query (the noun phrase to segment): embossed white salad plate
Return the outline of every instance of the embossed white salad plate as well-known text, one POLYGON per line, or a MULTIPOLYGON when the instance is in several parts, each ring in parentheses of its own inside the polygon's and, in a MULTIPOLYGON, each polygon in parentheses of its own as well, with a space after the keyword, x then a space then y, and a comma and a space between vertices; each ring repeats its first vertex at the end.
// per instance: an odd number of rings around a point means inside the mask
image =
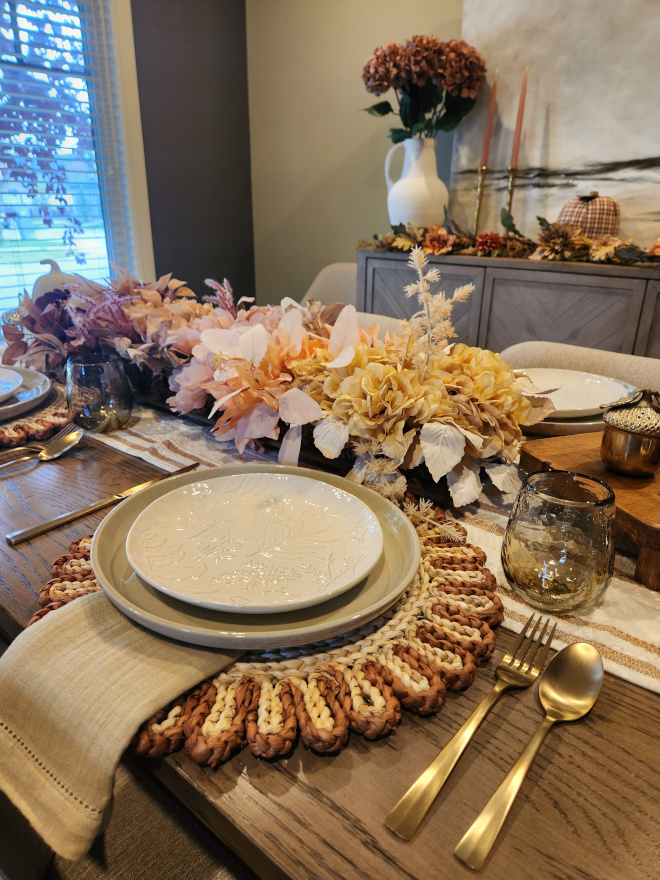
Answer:
POLYGON ((557 389, 546 395, 552 400, 556 408, 549 418, 553 420, 560 419, 583 418, 589 416, 602 415, 601 405, 606 405, 616 401, 632 390, 633 386, 619 380, 585 372, 551 368, 516 369, 516 373, 525 373, 539 390, 557 389))
POLYGON ((13 395, 16 390, 22 383, 22 377, 16 370, 0 367, 0 403, 13 395))
POLYGON ((308 469, 270 465, 238 465, 206 469, 166 479, 126 499, 106 516, 94 535, 91 551, 92 564, 99 584, 113 604, 134 621, 155 632, 188 643, 206 646, 256 650, 308 644, 340 635, 372 621, 393 605, 415 577, 420 563, 421 552, 417 532, 403 512, 389 501, 371 490, 334 475, 308 469), (383 534, 383 551, 377 563, 365 578, 347 591, 324 602, 307 608, 273 614, 246 614, 213 610, 182 602, 157 590, 137 575, 129 563, 125 550, 127 535, 136 518, 153 501, 177 487, 221 476, 246 473, 281 473, 305 476, 353 494, 367 505, 377 517, 383 534))
POLYGON ((37 407, 48 395, 51 389, 51 382, 46 376, 36 371, 18 367, 12 367, 12 371, 16 372, 21 378, 21 383, 4 402, 0 403, 0 422, 14 418, 37 407))
POLYGON ((127 536, 126 554, 134 570, 152 586, 179 600, 209 608, 247 613, 272 613, 306 607, 326 600, 350 588, 367 575, 381 556, 383 541, 382 530, 374 512, 353 494, 326 483, 301 475, 270 473, 244 473, 198 480, 173 490, 152 502, 136 519, 127 536))

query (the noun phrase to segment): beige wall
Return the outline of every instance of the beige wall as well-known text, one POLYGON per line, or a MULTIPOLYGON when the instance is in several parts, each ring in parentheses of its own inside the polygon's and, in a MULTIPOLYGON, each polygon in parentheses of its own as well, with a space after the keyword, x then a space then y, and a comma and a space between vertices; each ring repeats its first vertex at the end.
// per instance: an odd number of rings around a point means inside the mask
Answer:
MULTIPOLYGON (((389 230, 383 165, 390 142, 387 135, 391 120, 374 118, 360 110, 378 100, 366 92, 361 77, 362 68, 376 47, 391 41, 401 42, 415 34, 434 34, 444 40, 460 37, 462 0, 330 0, 246 0, 253 201, 257 296, 260 303, 277 302, 285 294, 300 300, 320 268, 331 262, 356 260, 353 242, 389 230)), ((440 176, 448 180, 452 136, 442 135, 439 140, 440 176)))

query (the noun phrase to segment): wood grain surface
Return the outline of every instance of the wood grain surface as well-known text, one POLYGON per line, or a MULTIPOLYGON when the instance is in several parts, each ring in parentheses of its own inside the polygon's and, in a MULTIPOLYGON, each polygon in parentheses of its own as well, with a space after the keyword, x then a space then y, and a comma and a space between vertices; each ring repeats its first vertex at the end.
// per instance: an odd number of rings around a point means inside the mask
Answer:
MULTIPOLYGON (((454 858, 453 849, 491 795, 542 718, 535 687, 504 697, 479 731, 413 840, 409 844, 393 836, 382 824, 386 813, 460 726, 494 681, 494 667, 514 637, 500 628, 494 660, 479 670, 474 684, 462 694, 451 694, 436 718, 421 718, 406 713, 394 734, 371 744, 355 734, 340 755, 321 757, 298 746, 290 757, 273 763, 258 760, 245 750, 215 771, 197 766, 181 751, 158 763, 140 762, 263 878, 306 880, 384 880, 470 877, 474 874, 454 858)), ((529 880, 534 877, 556 880, 656 880, 660 875, 660 762, 658 758, 660 696, 607 675, 596 708, 582 721, 557 726, 548 736, 481 875, 494 880, 529 880)), ((18 466, 0 477, 0 523, 6 532, 64 512, 151 477, 159 471, 147 464, 86 440, 74 451, 57 462, 18 466)), ((17 635, 35 611, 38 587, 48 579, 50 566, 73 539, 90 533, 103 514, 97 514, 13 549, 4 545, 0 594, 0 629, 10 636, 17 635)))

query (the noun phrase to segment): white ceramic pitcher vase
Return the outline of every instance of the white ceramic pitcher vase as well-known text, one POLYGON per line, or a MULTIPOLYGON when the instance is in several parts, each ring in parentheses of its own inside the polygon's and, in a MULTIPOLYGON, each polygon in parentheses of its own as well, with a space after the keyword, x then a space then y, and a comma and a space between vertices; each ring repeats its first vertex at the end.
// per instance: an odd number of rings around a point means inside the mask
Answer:
POLYGON ((445 212, 448 201, 448 191, 445 185, 438 177, 436 158, 436 141, 432 138, 410 138, 394 145, 388 152, 385 162, 385 173, 388 189, 388 209, 391 225, 406 224, 412 220, 419 226, 430 227, 437 223, 443 224, 445 220, 445 212), (392 159, 401 148, 405 150, 404 162, 401 175, 398 180, 393 181, 390 174, 392 159))

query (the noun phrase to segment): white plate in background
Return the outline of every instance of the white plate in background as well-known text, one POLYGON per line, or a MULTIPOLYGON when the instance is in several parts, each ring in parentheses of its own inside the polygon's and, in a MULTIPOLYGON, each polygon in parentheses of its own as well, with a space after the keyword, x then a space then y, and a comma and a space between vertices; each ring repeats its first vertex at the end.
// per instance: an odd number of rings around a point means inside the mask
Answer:
POLYGON ((546 395, 555 403, 556 410, 548 416, 551 420, 578 418, 602 414, 601 405, 613 403, 631 391, 635 387, 622 381, 586 372, 551 368, 518 368, 513 372, 517 374, 524 373, 539 390, 558 389, 546 395))
POLYGON ((9 398, 0 404, 0 423, 14 418, 37 407, 48 395, 51 389, 51 383, 49 378, 36 371, 18 367, 11 368, 22 377, 22 382, 9 398))
POLYGON ((12 396, 22 383, 22 377, 17 371, 0 366, 0 402, 4 401, 8 398, 12 396))

